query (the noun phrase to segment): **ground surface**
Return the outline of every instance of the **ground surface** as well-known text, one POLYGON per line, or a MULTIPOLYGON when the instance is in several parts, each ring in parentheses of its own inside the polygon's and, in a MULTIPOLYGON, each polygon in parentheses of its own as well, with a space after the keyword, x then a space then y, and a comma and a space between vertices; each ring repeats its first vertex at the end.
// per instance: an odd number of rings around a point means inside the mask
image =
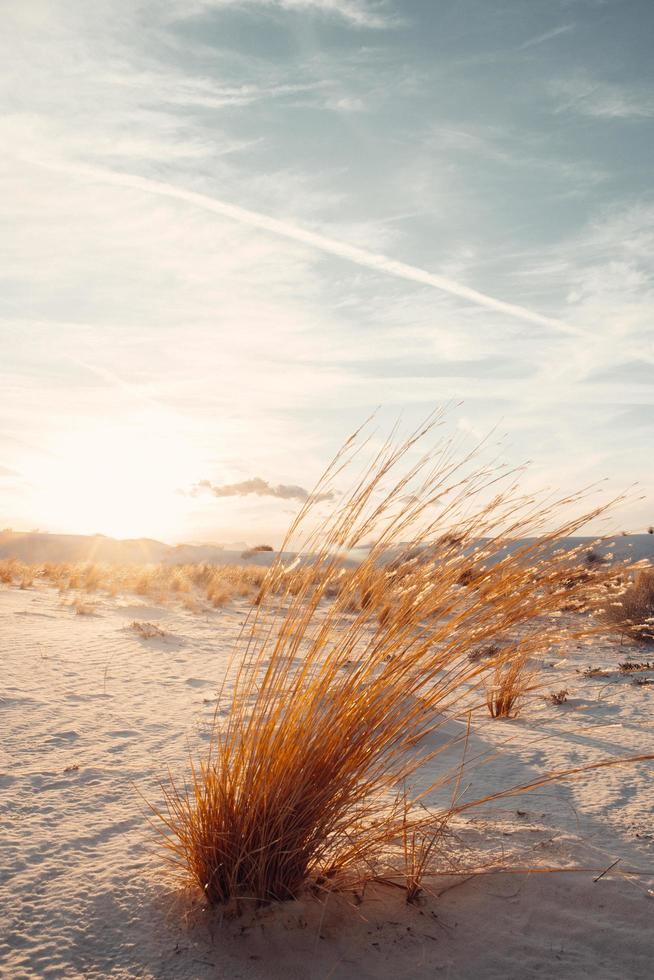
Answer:
MULTIPOLYGON (((505 800, 459 823, 457 846, 490 862, 505 854, 516 867, 586 867, 579 873, 491 875, 468 880, 446 876, 432 883, 433 895, 419 908, 405 907, 400 890, 372 889, 358 909, 348 897, 332 897, 326 906, 307 900, 225 922, 200 910, 165 881, 138 791, 154 801, 167 766, 183 776, 187 752, 206 741, 216 693, 249 605, 242 599, 220 611, 200 614, 123 598, 96 600, 95 615, 77 615, 52 589, 0 588, 0 977, 249 978, 467 978, 548 977, 643 978, 651 976, 654 924, 654 786, 652 765, 597 770, 526 796, 505 800), (157 624, 167 635, 143 640, 129 628, 133 619, 157 624), (596 883, 592 879, 618 859, 619 863, 596 883), (624 875, 631 869, 651 874, 624 875)), ((469 797, 526 782, 545 771, 652 750, 654 685, 635 686, 632 677, 617 673, 617 662, 629 658, 652 659, 652 652, 608 639, 552 651, 543 664, 544 693, 568 689, 568 702, 557 707, 536 696, 515 721, 495 722, 482 712, 475 720, 468 753, 498 748, 497 756, 475 773, 469 797), (589 666, 608 669, 609 675, 585 678, 580 671, 589 666)), ((433 781, 434 772, 424 773, 425 786, 433 781)))

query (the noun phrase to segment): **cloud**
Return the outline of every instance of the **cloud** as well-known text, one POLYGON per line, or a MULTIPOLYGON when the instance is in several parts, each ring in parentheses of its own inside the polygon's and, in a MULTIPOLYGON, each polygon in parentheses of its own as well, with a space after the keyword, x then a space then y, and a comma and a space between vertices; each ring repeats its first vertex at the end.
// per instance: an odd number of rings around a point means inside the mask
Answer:
POLYGON ((574 30, 576 25, 572 22, 558 27, 538 35, 529 39, 519 46, 517 50, 525 50, 539 45, 564 34, 569 33, 574 30))
POLYGON ((334 499, 335 495, 333 491, 312 495, 305 488, 295 485, 280 484, 275 487, 258 476, 247 480, 232 484, 220 485, 213 484, 208 480, 201 480, 189 491, 192 497, 206 491, 219 498, 236 497, 254 495, 262 497, 272 497, 280 499, 306 501, 311 497, 314 502, 329 501, 334 499))
POLYGON ((366 105, 363 99, 353 96, 345 96, 327 102, 327 107, 336 111, 347 112, 360 112, 365 110, 366 105))
POLYGON ((176 16, 181 19, 207 10, 234 7, 256 6, 286 11, 304 13, 314 13, 325 16, 333 16, 341 19, 355 27, 381 29, 392 26, 395 22, 384 14, 387 4, 382 0, 331 0, 196 0, 192 2, 185 0, 177 6, 176 16))
MULTIPOLYGON (((554 474, 569 459, 575 482, 584 479, 587 447, 625 453, 624 480, 646 477, 652 466, 619 414, 635 404, 644 427, 654 404, 646 369, 653 364, 651 263, 654 223, 647 213, 646 133, 640 125, 654 91, 617 50, 609 71, 592 53, 599 36, 574 3, 559 21, 578 21, 574 35, 528 14, 505 50, 480 64, 474 37, 456 48, 421 4, 312 0, 172 0, 165 6, 146 0, 13 4, 1 43, 6 76, 15 80, 3 105, 1 179, 7 218, 1 229, 3 264, 0 457, 26 475, 53 459, 58 438, 78 423, 111 418, 130 433, 136 419, 167 432, 170 455, 190 454, 178 471, 236 481, 260 472, 310 488, 337 440, 382 401, 388 418, 401 406, 412 420, 436 402, 465 400, 466 420, 480 432, 501 416, 509 419, 519 458, 535 453, 554 474), (610 136, 621 117, 624 138, 635 142, 616 155, 610 136), (366 31, 399 24, 397 14, 414 20, 401 32, 366 31), (540 60, 545 53, 564 56, 566 66, 540 60), (578 58, 567 62, 571 39, 579 44, 578 58), (586 332, 566 337, 561 321, 586 332), (594 117, 591 126, 569 126, 582 117, 594 117), (505 74, 509 54, 517 71, 505 74)), ((210 485, 200 499, 175 502, 189 513, 187 537, 240 536, 239 512, 247 512, 248 534, 283 534, 286 513, 303 499, 255 492, 216 503, 210 485)), ((6 476, 1 479, 5 523, 40 524, 21 485, 6 476)))
POLYGON ((581 73, 566 79, 557 79, 549 84, 550 92, 559 102, 555 112, 575 112, 581 115, 601 119, 641 119, 654 117, 654 93, 651 89, 635 88, 603 82, 581 73))
POLYGON ((31 158, 25 162, 88 179, 115 184, 170 198, 175 198, 249 226, 295 241, 378 272, 431 287, 493 311, 565 333, 580 336, 584 333, 581 329, 558 319, 540 314, 520 305, 506 302, 466 286, 447 277, 366 249, 316 233, 293 224, 210 196, 185 189, 165 182, 97 167, 62 163, 31 158))

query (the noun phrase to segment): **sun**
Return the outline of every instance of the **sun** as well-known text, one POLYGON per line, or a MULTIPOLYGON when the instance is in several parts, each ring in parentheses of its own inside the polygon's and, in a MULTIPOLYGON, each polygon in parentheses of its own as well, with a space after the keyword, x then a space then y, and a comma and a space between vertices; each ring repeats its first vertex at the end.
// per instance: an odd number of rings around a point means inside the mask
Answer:
POLYGON ((35 488, 32 512, 39 524, 54 531, 85 534, 99 533, 118 538, 139 537, 173 538, 182 528, 188 503, 178 490, 190 483, 191 455, 188 445, 165 428, 140 421, 131 426, 107 423, 79 428, 51 440, 48 455, 36 461, 29 477, 35 488))

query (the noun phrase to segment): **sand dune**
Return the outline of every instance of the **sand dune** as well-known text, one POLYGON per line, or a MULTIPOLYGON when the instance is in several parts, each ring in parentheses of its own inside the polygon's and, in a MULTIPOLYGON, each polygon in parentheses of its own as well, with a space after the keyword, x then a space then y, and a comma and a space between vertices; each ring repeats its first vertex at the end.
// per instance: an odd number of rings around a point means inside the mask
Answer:
MULTIPOLYGON (((144 564, 151 563, 182 564, 209 563, 219 565, 257 564, 265 566, 270 565, 278 553, 273 551, 253 551, 244 543, 221 545, 182 544, 173 546, 150 538, 117 539, 101 535, 52 534, 43 532, 18 532, 6 530, 0 532, 0 559, 16 558, 27 563, 88 561, 144 564)), ((624 536, 620 535, 595 547, 593 537, 562 538, 556 545, 569 549, 585 544, 596 549, 601 555, 610 553, 620 560, 627 558, 634 560, 648 559, 654 562, 654 534, 633 534, 624 536)), ((348 553, 346 564, 354 564, 364 556, 365 548, 348 553)), ((388 551, 389 561, 400 546, 388 551)), ((521 539, 515 543, 517 547, 530 539, 521 539)), ((289 553, 286 558, 291 561, 296 555, 289 553)))

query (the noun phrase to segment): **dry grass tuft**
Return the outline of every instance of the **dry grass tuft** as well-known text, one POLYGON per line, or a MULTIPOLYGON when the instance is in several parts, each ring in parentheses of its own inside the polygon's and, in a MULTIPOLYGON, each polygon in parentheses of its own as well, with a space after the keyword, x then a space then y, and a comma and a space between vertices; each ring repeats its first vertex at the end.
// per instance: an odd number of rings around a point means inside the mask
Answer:
POLYGON ((529 672, 524 656, 499 664, 495 669, 490 680, 486 684, 486 702, 490 715, 495 719, 516 717, 519 712, 521 702, 525 695, 535 688, 533 672, 529 672))
POLYGON ((544 699, 550 703, 557 706, 561 705, 567 702, 568 695, 569 693, 567 689, 562 689, 557 692, 553 692, 545 696, 544 699))
POLYGON ((619 592, 611 596, 609 603, 604 606, 601 615, 602 621, 622 635, 643 643, 654 643, 654 568, 639 570, 631 581, 619 592))
POLYGON ((0 560, 0 583, 12 585, 15 581, 22 581, 28 570, 28 566, 16 559, 11 558, 0 560))
POLYGON ((155 624, 147 622, 132 621, 129 628, 141 638, 144 639, 162 638, 166 636, 166 632, 155 624))
MULTIPOLYGON (((508 717, 530 685, 525 664, 560 638, 558 611, 564 598, 602 587, 616 572, 605 565, 569 584, 570 576, 584 567, 581 553, 552 549, 553 541, 572 534, 605 508, 570 517, 580 499, 572 496, 553 505, 520 495, 511 473, 478 463, 475 451, 458 460, 450 440, 423 454, 419 447, 441 421, 438 415, 400 444, 385 442, 326 519, 314 523, 315 505, 346 465, 354 463, 361 448, 358 433, 347 442, 292 525, 280 553, 300 536, 298 561, 288 569, 278 557, 259 584, 257 598, 236 659, 233 689, 219 698, 210 750, 191 764, 189 783, 167 782, 156 822, 177 875, 201 890, 209 904, 274 901, 294 898, 311 882, 321 890, 378 875, 386 851, 405 845, 407 895, 417 896, 449 817, 475 804, 455 800, 446 811, 426 813, 419 796, 398 799, 397 791, 434 753, 426 737, 448 717, 466 715, 483 705, 486 674, 492 669, 490 705, 494 717, 508 717), (344 573, 341 556, 373 538, 362 564, 344 573), (483 645, 502 644, 502 660, 485 663, 469 656, 483 645)), ((586 618, 567 636, 584 635, 594 627, 586 618)), ((460 775, 443 772, 437 784, 459 783, 460 775)), ((543 785, 554 778, 550 772, 531 785, 543 785)), ((518 790, 495 793, 493 800, 518 790)))

